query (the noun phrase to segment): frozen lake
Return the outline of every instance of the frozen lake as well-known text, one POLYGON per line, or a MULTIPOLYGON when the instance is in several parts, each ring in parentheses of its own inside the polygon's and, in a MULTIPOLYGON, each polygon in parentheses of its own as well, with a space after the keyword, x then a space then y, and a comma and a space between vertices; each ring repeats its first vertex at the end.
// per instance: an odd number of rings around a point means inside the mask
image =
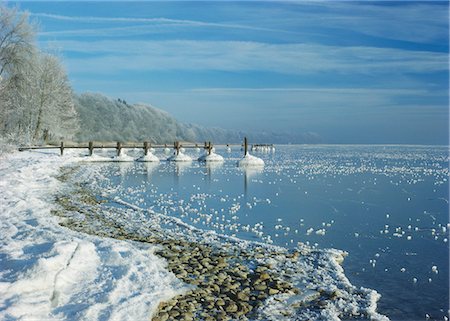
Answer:
MULTIPOLYGON (((449 285, 449 208, 448 199, 449 191, 448 148, 431 146, 277 146, 275 153, 251 152, 265 161, 264 169, 240 169, 235 163, 243 155, 237 148, 230 153, 225 150, 216 151, 226 158, 224 163, 206 164, 195 161, 187 163, 105 163, 82 165, 93 167, 101 174, 90 186, 110 199, 116 197, 141 208, 176 217, 193 226, 249 240, 260 241, 293 249, 300 242, 321 248, 338 248, 349 253, 343 265, 347 276, 354 285, 376 289, 382 296, 378 304, 378 310, 393 320, 425 319, 427 314, 433 319, 442 320, 448 315, 449 285)), ((156 152, 160 159, 166 159, 166 155, 156 152)), ((198 153, 187 151, 191 156, 199 157, 198 153)))

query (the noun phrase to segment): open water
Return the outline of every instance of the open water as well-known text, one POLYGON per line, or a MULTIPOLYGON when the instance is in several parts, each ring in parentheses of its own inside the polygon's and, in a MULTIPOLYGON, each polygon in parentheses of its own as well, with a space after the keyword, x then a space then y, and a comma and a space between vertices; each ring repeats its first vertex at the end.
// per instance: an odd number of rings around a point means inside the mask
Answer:
MULTIPOLYGON (((449 147, 423 146, 298 146, 276 146, 276 152, 251 152, 265 161, 264 168, 237 168, 236 163, 243 154, 238 148, 230 152, 218 148, 217 152, 226 158, 224 163, 206 164, 195 161, 187 163, 120 163, 94 164, 102 174, 93 184, 102 190, 103 196, 116 197, 139 207, 179 218, 193 226, 245 239, 265 242, 294 249, 299 242, 322 248, 335 248, 347 251, 348 255, 343 265, 346 275, 354 285, 376 289, 382 296, 378 304, 378 311, 393 320, 445 320, 449 313, 449 147)), ((195 158, 201 155, 192 150, 186 152, 195 158)), ((163 159, 168 157, 157 150, 156 155, 163 159)))

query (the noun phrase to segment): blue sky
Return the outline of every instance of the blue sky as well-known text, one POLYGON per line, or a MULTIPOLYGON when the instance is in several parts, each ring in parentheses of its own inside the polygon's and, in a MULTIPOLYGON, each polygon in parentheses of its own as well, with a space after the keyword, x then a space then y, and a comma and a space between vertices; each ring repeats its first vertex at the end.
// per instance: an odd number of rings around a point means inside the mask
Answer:
POLYGON ((130 102, 144 102, 167 111, 181 121, 233 129, 265 130, 294 133, 314 132, 327 143, 377 143, 448 144, 449 50, 448 2, 392 1, 277 2, 257 1, 235 2, 224 1, 196 2, 118 2, 50 2, 32 1, 13 3, 30 12, 31 18, 39 22, 38 44, 42 49, 57 53, 62 57, 75 92, 98 92, 130 102))

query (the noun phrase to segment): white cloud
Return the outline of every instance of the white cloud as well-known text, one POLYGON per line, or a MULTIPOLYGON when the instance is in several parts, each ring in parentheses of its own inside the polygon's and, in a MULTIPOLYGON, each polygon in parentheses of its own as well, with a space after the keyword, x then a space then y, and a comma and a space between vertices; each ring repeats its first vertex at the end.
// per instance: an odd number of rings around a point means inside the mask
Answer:
MULTIPOLYGON (((159 27, 163 26, 174 27, 176 26, 181 27, 207 27, 239 29, 258 31, 285 32, 290 32, 288 31, 248 25, 243 24, 211 22, 183 19, 174 19, 162 17, 154 18, 119 17, 109 17, 87 16, 76 16, 58 15, 46 13, 32 13, 32 16, 51 19, 84 23, 145 23, 149 26, 155 26, 159 27)), ((68 35, 78 33, 83 36, 83 30, 70 30, 66 31, 59 31, 60 36, 65 33, 68 35)), ((110 30, 112 36, 115 28, 110 28, 110 30)), ((42 33, 42 35, 50 35, 53 33, 42 33)), ((98 29, 89 29, 90 33, 98 29)), ((104 28, 103 32, 109 29, 104 28)))
POLYGON ((72 72, 87 72, 110 73, 122 71, 170 70, 197 71, 213 70, 228 71, 267 71, 288 74, 307 74, 323 72, 329 72, 347 74, 397 74, 448 71, 448 55, 443 53, 372 47, 342 47, 311 44, 272 44, 256 42, 172 40, 173 41, 98 41, 94 42, 72 41, 57 41, 49 43, 43 43, 67 52, 75 53, 92 54, 92 57, 74 58, 72 54, 66 60, 72 72))
POLYGON ((380 1, 333 1, 291 2, 292 5, 298 5, 298 10, 285 11, 284 17, 280 16, 276 18, 279 22, 273 21, 271 22, 279 27, 288 25, 292 28, 317 28, 324 27, 339 30, 345 30, 381 38, 422 43, 436 43, 444 41, 448 42, 448 21, 449 9, 447 1, 428 3, 424 1, 400 1, 396 0, 389 4, 380 1), (311 12, 310 8, 319 7, 319 11, 311 12))

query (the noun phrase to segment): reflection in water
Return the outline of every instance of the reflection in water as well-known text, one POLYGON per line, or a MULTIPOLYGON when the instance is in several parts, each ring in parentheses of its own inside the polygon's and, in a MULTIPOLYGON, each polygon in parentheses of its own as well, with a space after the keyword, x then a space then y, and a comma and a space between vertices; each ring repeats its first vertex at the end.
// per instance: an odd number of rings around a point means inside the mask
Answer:
POLYGON ((206 173, 209 175, 210 175, 216 170, 222 167, 223 166, 223 162, 217 161, 218 162, 213 161, 215 162, 205 162, 206 173))
POLYGON ((174 162, 175 164, 175 172, 177 176, 180 176, 184 172, 190 167, 192 162, 188 161, 185 161, 181 162, 174 162))
POLYGON ((219 161, 214 161, 212 162, 203 162, 201 163, 205 170, 204 175, 207 176, 207 181, 209 185, 211 182, 212 177, 212 173, 216 172, 219 169, 223 166, 223 162, 219 161))
POLYGON ((183 173, 189 169, 192 163, 191 161, 184 161, 180 162, 170 162, 171 164, 169 165, 174 166, 174 182, 175 186, 178 186, 179 184, 179 178, 183 173))
POLYGON ((144 170, 147 176, 147 180, 150 180, 151 177, 153 172, 154 172, 159 165, 159 162, 145 162, 144 165, 144 170))
POLYGON ((255 177, 262 173, 264 170, 264 166, 239 166, 239 168, 244 174, 244 193, 245 197, 247 197, 248 187, 249 182, 252 177, 255 177))
POLYGON ((132 162, 117 162, 120 175, 123 176, 127 175, 133 167, 134 163, 132 162))

